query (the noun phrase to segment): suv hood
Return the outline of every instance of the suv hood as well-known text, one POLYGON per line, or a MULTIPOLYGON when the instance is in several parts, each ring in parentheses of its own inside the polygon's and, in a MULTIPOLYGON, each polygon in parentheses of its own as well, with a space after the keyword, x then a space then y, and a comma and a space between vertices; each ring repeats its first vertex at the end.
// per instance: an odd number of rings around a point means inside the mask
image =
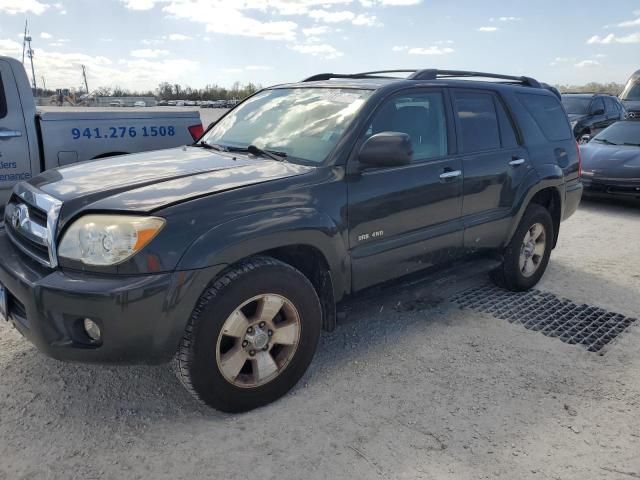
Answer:
POLYGON ((240 154, 230 154, 194 147, 177 148, 116 157, 77 164, 47 171, 29 181, 35 187, 63 202, 62 217, 81 208, 138 211, 148 212, 193 198, 227 190, 306 173, 314 168, 240 154))
POLYGON ((622 100, 622 102, 626 109, 632 111, 640 111, 640 101, 622 100))

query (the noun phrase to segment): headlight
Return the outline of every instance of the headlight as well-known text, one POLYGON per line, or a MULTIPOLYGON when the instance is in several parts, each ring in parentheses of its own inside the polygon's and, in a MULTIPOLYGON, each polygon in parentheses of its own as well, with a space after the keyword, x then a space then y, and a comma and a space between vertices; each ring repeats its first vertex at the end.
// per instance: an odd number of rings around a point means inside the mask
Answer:
POLYGON ((73 223, 64 236, 60 244, 58 251, 59 256, 64 258, 82 262, 87 265, 100 266, 109 266, 119 264, 130 258, 147 245, 161 230, 165 224, 165 220, 157 217, 147 217, 120 215, 110 215, 90 214, 82 217, 73 223))

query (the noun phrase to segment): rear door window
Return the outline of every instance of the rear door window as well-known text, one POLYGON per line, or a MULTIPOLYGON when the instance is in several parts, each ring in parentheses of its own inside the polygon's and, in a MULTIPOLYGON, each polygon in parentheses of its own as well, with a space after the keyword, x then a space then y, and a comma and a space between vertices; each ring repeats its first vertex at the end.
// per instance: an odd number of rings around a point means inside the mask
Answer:
POLYGON ((7 104, 4 89, 2 78, 1 74, 0 76, 0 118, 4 118, 7 114, 7 104))
POLYGON ((511 119, 507 113, 501 101, 496 99, 496 105, 498 116, 501 138, 503 148, 513 148, 519 146, 519 144, 515 130, 511 119))
POLYGON ((517 97, 530 115, 541 132, 548 141, 555 141, 568 140, 572 138, 572 132, 565 112, 561 105, 560 101, 554 96, 537 94, 521 93, 517 93, 517 97))
POLYGON ((596 98, 593 102, 591 108, 591 112, 589 112, 593 114, 599 110, 602 111, 606 110, 605 109, 604 102, 602 98, 596 98))
POLYGON ((455 92, 455 110, 460 131, 459 133, 462 152, 467 153, 496 149, 501 147, 499 124, 493 95, 489 93, 473 92, 455 92))

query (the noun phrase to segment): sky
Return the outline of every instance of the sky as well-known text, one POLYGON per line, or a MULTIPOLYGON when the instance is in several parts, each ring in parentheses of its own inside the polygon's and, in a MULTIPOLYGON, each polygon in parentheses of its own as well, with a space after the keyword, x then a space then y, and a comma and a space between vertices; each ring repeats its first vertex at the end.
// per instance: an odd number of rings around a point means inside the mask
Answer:
POLYGON ((346 73, 395 68, 441 68, 486 71, 530 76, 552 84, 584 84, 590 81, 623 83, 640 65, 640 0, 610 0, 604 9, 600 0, 509 0, 271 0, 0 0, 0 54, 21 58, 24 22, 29 21, 38 87, 45 80, 47 88, 79 87, 82 83, 81 64, 86 66, 90 91, 102 86, 154 90, 162 80, 198 88, 211 84, 230 86, 234 81, 259 83, 264 86, 298 80, 321 71, 346 73))

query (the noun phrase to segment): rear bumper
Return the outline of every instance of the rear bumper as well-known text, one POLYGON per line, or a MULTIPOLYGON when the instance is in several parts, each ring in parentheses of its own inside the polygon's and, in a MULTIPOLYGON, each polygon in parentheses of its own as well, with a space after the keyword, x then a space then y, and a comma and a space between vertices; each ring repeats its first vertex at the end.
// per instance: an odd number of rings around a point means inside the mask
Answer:
POLYGON ((565 220, 575 213, 580 203, 582 197, 583 191, 583 183, 579 180, 575 181, 567 184, 565 190, 565 201, 563 213, 562 220, 565 220))
POLYGON ((208 269, 139 276, 108 276, 48 269, 36 263, 17 250, 9 240, 5 230, 0 226, 0 282, 7 289, 9 321, 44 354, 60 360, 88 362, 157 364, 169 361, 175 353, 187 322, 201 292, 222 267, 213 267, 208 269), (83 318, 89 318, 100 326, 103 340, 98 344, 89 339, 82 326, 83 318))
POLYGON ((595 177, 584 177, 583 182, 585 190, 585 195, 590 196, 596 196, 614 198, 625 198, 631 200, 640 200, 640 181, 629 181, 613 179, 603 179, 595 177))

